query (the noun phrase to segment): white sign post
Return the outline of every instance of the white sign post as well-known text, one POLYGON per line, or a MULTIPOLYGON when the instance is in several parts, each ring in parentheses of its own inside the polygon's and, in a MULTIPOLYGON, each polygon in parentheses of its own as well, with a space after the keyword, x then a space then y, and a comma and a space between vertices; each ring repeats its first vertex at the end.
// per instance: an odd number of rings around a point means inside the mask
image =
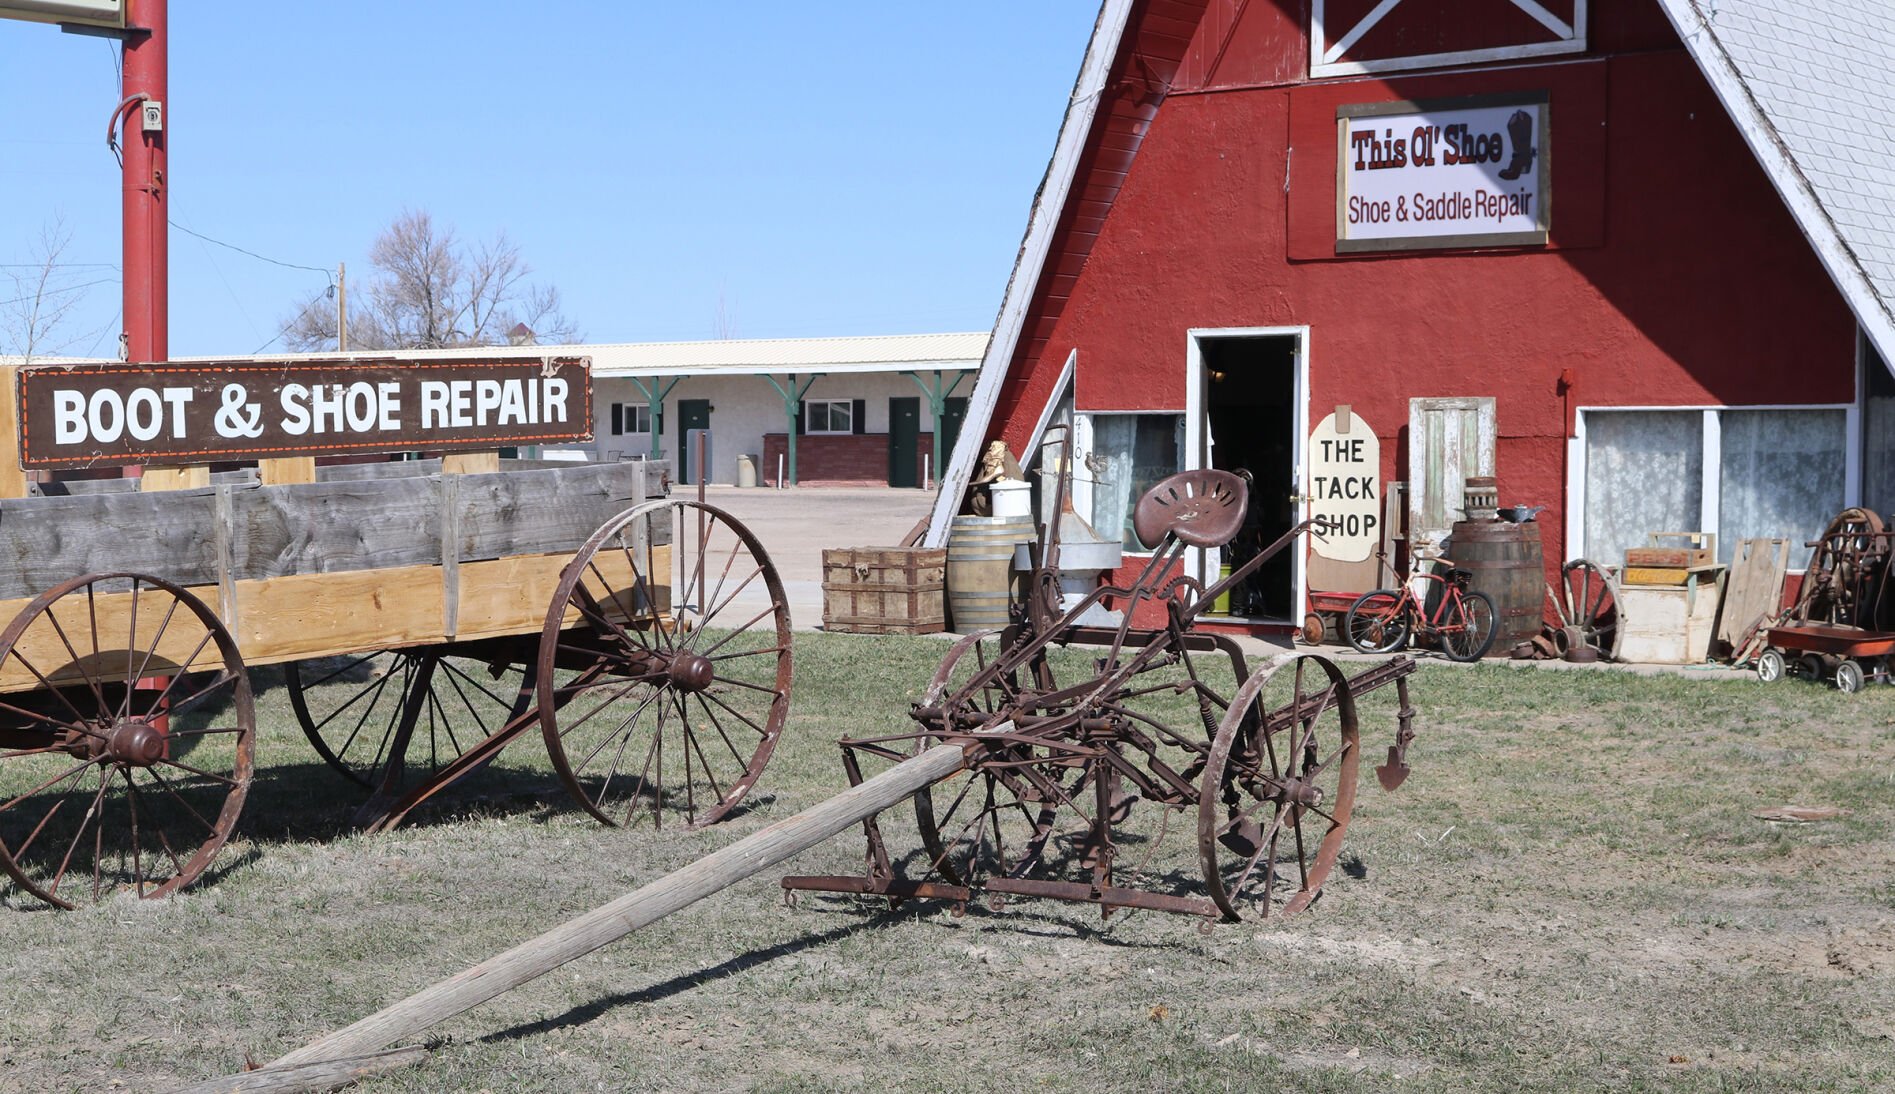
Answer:
POLYGON ((1317 556, 1339 562, 1359 563, 1370 559, 1383 538, 1379 441, 1367 423, 1345 406, 1324 418, 1313 431, 1309 444, 1308 495, 1314 534, 1311 549, 1317 556))
POLYGON ((1550 226, 1549 102, 1543 94, 1488 96, 1444 102, 1399 102, 1338 107, 1337 251, 1343 252, 1545 244, 1550 226))

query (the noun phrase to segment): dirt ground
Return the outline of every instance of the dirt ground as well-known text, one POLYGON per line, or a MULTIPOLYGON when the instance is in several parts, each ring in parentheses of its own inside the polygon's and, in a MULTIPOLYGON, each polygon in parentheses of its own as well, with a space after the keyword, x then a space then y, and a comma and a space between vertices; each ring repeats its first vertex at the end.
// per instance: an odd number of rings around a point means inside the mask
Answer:
MULTIPOLYGON (((859 871, 863 845, 851 832, 445 1025, 427 1063, 362 1085, 368 1091, 1035 1089, 1086 1090, 1895 1090, 1895 688, 1848 697, 1818 686, 1428 664, 1413 678, 1421 731, 1407 785, 1385 794, 1366 772, 1340 869, 1313 910, 1294 919, 1199 928, 1189 917, 1018 899, 999 911, 809 895, 785 908, 779 874, 859 871), (1834 807, 1833 819, 1797 824, 1758 816, 1787 805, 1834 807)), ((52 913, 0 889, 0 1090, 159 1089, 269 1059, 831 795, 842 785, 836 737, 901 730, 902 712, 943 653, 939 641, 807 634, 798 640, 793 726, 746 809, 710 831, 605 829, 564 803, 533 741, 517 743, 457 801, 383 837, 343 831, 353 795, 317 762, 288 719, 280 687, 264 688, 258 781, 239 836, 195 889, 162 903, 119 898, 77 913, 52 913)), ((1393 732, 1392 694, 1364 700, 1364 748, 1375 761, 1393 732)), ((886 833, 898 856, 918 846, 911 816, 891 810, 886 833)))

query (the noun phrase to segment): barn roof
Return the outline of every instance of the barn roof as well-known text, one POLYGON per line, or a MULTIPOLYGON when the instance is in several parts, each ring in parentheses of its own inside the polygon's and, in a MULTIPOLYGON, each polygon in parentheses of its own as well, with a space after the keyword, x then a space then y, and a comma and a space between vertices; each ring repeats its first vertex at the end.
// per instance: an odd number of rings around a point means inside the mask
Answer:
POLYGON ((1895 11, 1886 0, 1659 0, 1663 8, 1884 359, 1895 367, 1895 135, 1895 11))
MULTIPOLYGON (((1884 361, 1895 369, 1895 181, 1895 11, 1886 0, 1658 0, 1805 233, 1884 361)), ((1206 0, 1105 0, 1029 223, 957 444, 932 513, 925 543, 942 545, 1006 388, 1024 382, 1013 367, 1036 356, 1046 342, 1159 106, 1207 11, 1206 0)))

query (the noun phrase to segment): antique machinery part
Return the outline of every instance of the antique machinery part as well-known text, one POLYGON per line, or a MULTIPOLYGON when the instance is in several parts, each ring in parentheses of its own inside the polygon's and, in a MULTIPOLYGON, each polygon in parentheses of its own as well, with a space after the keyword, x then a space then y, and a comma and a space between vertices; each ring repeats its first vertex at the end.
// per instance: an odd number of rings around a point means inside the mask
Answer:
POLYGON ((1416 735, 1412 724, 1417 711, 1411 704, 1407 682, 1405 678, 1397 680, 1398 724, 1396 743, 1390 746, 1385 763, 1375 769, 1379 783, 1385 791, 1393 792, 1401 786, 1411 771, 1405 761, 1407 747, 1416 735))
POLYGON ((1248 502, 1247 490, 1238 476, 1229 472, 1205 469, 1176 473, 1154 485, 1139 500, 1134 511, 1133 525, 1136 536, 1144 543, 1158 545, 1167 533, 1193 547, 1219 547, 1231 541, 1241 529, 1248 502))
POLYGON ((294 663, 284 667, 288 696, 299 725, 325 763, 349 780, 370 789, 378 785, 392 756, 411 758, 421 776, 431 775, 460 756, 465 749, 528 713, 534 699, 532 647, 522 643, 520 652, 493 662, 467 655, 451 646, 368 652, 294 663), (414 718, 404 726, 404 714, 414 718))
POLYGON ((155 577, 121 572, 75 577, 34 598, 0 634, 0 682, 39 690, 1 695, 0 699, 0 869, 33 896, 66 910, 125 892, 148 898, 166 896, 200 876, 227 840, 239 816, 252 778, 255 724, 249 681, 235 643, 213 613, 183 588, 155 577))
POLYGON ((1568 562, 1562 569, 1561 588, 1564 595, 1564 618, 1567 628, 1578 628, 1577 632, 1569 630, 1569 645, 1581 644, 1576 641, 1583 636, 1583 644, 1592 648, 1604 659, 1616 660, 1624 633, 1623 606, 1617 579, 1592 562, 1582 558, 1568 562))
POLYGON ((1789 616, 1792 623, 1822 623, 1876 630, 1895 623, 1884 613, 1890 538, 1879 516, 1870 510, 1850 507, 1836 516, 1818 538, 1805 544, 1814 549, 1798 599, 1789 616))
POLYGON ((1227 921, 1293 915, 1315 901, 1338 858, 1353 809, 1361 751, 1355 700, 1348 682, 1334 663, 1314 653, 1287 656, 1259 670, 1238 692, 1214 742, 1200 788, 1198 826, 1200 857, 1208 894, 1227 921))
POLYGON ((787 719, 792 673, 789 609, 776 569, 754 535, 724 510, 695 502, 673 499, 643 504, 615 517, 594 534, 564 569, 540 639, 536 695, 542 731, 557 774, 583 808, 607 824, 629 824, 646 812, 657 825, 666 806, 681 810, 687 825, 702 826, 720 819, 746 795, 767 762, 787 719))

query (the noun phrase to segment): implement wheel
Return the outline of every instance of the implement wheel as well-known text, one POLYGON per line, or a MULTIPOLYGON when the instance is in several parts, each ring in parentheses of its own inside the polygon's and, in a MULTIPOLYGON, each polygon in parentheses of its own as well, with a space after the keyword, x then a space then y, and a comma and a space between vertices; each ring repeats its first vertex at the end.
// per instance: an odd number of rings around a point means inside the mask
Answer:
POLYGON ((159 578, 122 572, 90 575, 67 581, 32 600, 0 635, 0 681, 39 689, 0 696, 0 868, 26 892, 61 909, 99 902, 122 892, 145 898, 163 897, 198 878, 229 839, 252 779, 255 724, 249 680, 233 640, 213 613, 186 590, 159 578))
POLYGON ((665 807, 679 809, 690 826, 708 825, 725 816, 751 789, 773 751, 788 716, 792 671, 790 615, 780 580, 761 544, 747 528, 717 507, 681 500, 662 500, 635 507, 606 522, 565 566, 542 632, 536 686, 542 732, 557 774, 580 806, 607 825, 629 824, 646 813, 660 825, 665 807))
POLYGON ((1293 915, 1314 902, 1337 861, 1355 801, 1360 754, 1356 706, 1347 680, 1333 662, 1314 653, 1286 657, 1256 672, 1238 691, 1218 731, 1203 775, 1198 806, 1199 854, 1208 893, 1227 921, 1293 915))

